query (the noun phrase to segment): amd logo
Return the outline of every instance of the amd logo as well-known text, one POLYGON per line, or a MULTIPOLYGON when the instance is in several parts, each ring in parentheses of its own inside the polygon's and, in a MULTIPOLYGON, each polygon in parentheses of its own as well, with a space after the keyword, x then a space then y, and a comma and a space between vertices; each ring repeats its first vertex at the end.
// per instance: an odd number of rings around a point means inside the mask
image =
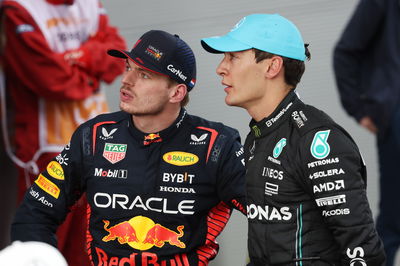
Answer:
POLYGON ((313 186, 313 191, 314 193, 318 192, 319 193, 327 191, 338 190, 345 189, 344 180, 336 180, 333 182, 329 182, 323 183, 316 185, 313 186))

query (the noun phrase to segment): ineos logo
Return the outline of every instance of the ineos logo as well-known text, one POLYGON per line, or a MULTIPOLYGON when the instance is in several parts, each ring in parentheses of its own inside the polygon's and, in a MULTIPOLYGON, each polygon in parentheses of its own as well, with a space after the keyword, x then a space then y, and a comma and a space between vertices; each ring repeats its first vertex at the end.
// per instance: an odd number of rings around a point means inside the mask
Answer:
POLYGON ((352 251, 348 248, 346 253, 349 258, 351 259, 350 264, 350 266, 367 266, 367 265, 363 258, 364 256, 364 252, 363 248, 359 247, 357 247, 351 252, 352 251))

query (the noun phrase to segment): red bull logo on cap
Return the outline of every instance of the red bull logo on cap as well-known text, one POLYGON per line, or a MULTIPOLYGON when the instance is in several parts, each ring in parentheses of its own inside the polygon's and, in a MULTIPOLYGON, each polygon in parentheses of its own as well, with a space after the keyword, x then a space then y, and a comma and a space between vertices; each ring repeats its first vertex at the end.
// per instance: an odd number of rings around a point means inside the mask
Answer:
POLYGON ((121 244, 127 244, 133 248, 139 250, 147 250, 155 246, 161 249, 166 243, 181 248, 186 248, 186 244, 179 240, 184 234, 183 230, 184 226, 183 225, 177 226, 177 232, 165 227, 160 224, 156 223, 148 217, 141 216, 137 216, 127 221, 122 222, 113 226, 109 227, 110 223, 108 220, 103 220, 104 224, 104 229, 109 233, 101 239, 105 242, 116 240, 121 244))

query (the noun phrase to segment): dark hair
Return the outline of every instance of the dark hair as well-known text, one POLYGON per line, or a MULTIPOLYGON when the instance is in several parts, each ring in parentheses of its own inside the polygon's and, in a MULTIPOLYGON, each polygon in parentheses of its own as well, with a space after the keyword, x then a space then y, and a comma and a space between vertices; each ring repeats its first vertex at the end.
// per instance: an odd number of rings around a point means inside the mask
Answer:
MULTIPOLYGON (((300 81, 303 74, 305 70, 305 65, 304 61, 302 61, 281 56, 283 60, 283 65, 285 69, 285 82, 289 85, 294 87, 292 88, 296 88, 297 85, 300 81)), ((255 48, 253 48, 253 50, 255 54, 256 63, 258 63, 265 59, 272 58, 275 54, 259 50, 255 48)), ((309 60, 311 59, 311 55, 309 50, 308 48, 309 44, 305 44, 305 51, 306 59, 309 60)))

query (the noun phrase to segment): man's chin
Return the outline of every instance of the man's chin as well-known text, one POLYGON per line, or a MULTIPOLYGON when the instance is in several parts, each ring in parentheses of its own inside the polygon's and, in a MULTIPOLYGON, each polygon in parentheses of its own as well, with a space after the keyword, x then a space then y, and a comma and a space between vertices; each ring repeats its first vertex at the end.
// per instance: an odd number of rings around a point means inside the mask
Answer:
POLYGON ((127 107, 124 103, 120 103, 119 106, 120 110, 125 112, 128 113, 132 114, 132 110, 129 110, 131 109, 127 107))
POLYGON ((225 99, 225 103, 229 106, 238 106, 238 104, 227 96, 225 99))

